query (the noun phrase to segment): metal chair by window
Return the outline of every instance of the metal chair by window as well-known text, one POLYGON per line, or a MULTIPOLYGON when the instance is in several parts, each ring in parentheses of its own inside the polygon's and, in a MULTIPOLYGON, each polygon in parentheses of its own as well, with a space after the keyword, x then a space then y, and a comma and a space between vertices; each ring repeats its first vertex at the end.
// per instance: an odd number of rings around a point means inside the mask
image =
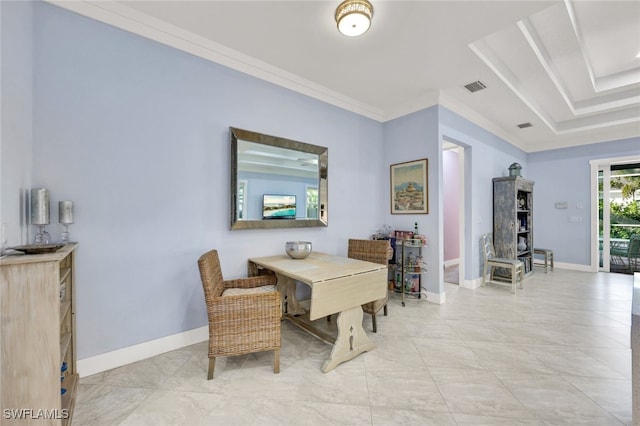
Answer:
POLYGON ((640 234, 631 235, 628 246, 627 256, 627 263, 629 272, 633 273, 636 272, 640 272, 640 234))

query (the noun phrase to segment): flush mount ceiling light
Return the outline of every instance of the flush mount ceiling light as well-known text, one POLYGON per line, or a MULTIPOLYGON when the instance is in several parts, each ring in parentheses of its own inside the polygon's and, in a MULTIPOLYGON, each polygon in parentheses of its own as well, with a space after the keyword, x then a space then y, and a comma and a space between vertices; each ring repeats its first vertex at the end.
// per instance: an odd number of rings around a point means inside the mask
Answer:
POLYGON ((337 23, 338 30, 344 35, 349 36, 359 36, 366 32, 370 26, 373 13, 373 8, 370 2, 366 0, 346 0, 339 5, 335 13, 335 19, 337 23))

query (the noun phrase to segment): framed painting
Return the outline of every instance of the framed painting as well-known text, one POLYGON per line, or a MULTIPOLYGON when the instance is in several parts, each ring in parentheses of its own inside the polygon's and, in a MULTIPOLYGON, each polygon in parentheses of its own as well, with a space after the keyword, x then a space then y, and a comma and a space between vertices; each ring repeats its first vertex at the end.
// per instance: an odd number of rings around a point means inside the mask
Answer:
POLYGON ((395 164, 390 165, 391 201, 391 214, 428 214, 428 159, 421 159, 413 161, 395 164))

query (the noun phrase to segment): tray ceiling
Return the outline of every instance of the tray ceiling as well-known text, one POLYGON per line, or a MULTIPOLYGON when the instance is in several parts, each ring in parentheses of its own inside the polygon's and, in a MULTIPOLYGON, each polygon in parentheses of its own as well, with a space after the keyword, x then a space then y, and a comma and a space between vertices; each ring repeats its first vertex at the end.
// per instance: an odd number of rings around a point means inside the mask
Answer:
POLYGON ((640 1, 373 1, 374 13, 371 29, 361 37, 349 38, 338 33, 333 16, 339 1, 70 1, 49 0, 53 4, 199 56, 382 122, 437 104, 443 105, 528 152, 600 142, 640 136, 640 1), (478 81, 487 87, 472 93, 463 86, 478 81), (526 122, 532 126, 520 128, 526 122))

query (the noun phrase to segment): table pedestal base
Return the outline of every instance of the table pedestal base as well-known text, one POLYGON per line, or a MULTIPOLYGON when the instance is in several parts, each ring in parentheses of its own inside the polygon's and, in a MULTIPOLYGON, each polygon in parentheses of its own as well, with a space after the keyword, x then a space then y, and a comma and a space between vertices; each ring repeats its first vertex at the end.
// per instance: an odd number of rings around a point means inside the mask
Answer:
POLYGON ((350 360, 362 353, 374 349, 375 345, 370 341, 363 328, 363 315, 362 304, 385 297, 386 291, 387 267, 366 262, 318 253, 312 253, 307 259, 292 261, 284 256, 250 259, 248 263, 249 276, 259 275, 262 269, 272 270, 277 278, 277 289, 281 293, 283 308, 283 319, 287 319, 302 329, 325 342, 333 345, 329 359, 323 363, 322 371, 326 373, 342 363, 350 360), (310 322, 334 314, 338 314, 336 322, 338 331, 337 338, 317 329, 310 322), (297 280, 310 286, 312 290, 308 320, 307 311, 295 297, 297 280), (304 276, 307 269, 312 272, 304 276))
POLYGON ((332 336, 317 329, 300 317, 308 312, 300 304, 295 295, 296 284, 295 280, 280 274, 276 274, 278 279, 278 288, 286 302, 286 311, 284 317, 300 328, 317 338, 333 346, 329 359, 324 362, 322 369, 325 373, 332 370, 339 364, 352 359, 364 352, 372 350, 376 347, 369 339, 362 325, 363 321, 363 312, 361 306, 357 306, 338 313, 337 320, 338 334, 334 341, 332 336))
POLYGON ((338 335, 331 352, 330 358, 323 364, 322 371, 325 373, 332 370, 339 364, 352 359, 364 352, 372 350, 376 347, 368 338, 362 325, 363 317, 363 312, 361 306, 356 307, 340 312, 337 319, 338 335))
POLYGON ((307 313, 305 309, 300 304, 295 295, 296 287, 296 281, 284 275, 276 273, 278 290, 281 294, 283 299, 283 307, 286 301, 286 309, 283 309, 283 312, 294 316, 303 315, 307 313))

